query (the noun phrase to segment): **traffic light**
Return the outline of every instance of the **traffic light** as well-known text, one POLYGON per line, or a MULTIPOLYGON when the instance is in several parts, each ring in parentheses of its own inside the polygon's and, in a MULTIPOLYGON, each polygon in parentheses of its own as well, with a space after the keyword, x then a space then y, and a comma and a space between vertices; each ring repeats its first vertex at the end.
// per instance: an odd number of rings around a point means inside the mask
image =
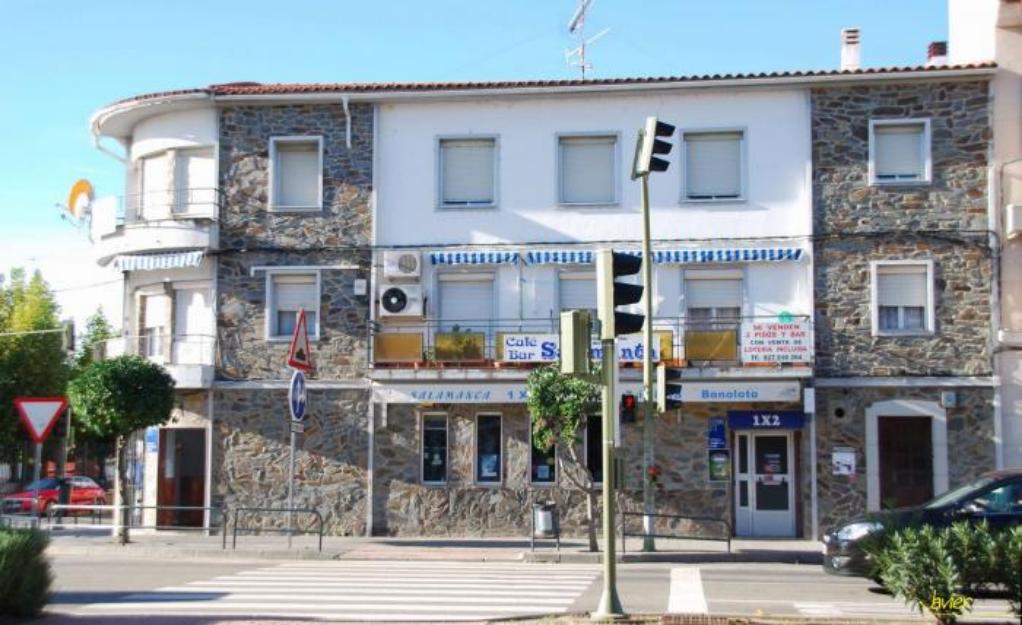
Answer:
POLYGON ((620 416, 621 423, 634 423, 636 420, 636 416, 637 400, 635 395, 631 393, 625 393, 621 395, 620 416))
POLYGON ((641 330, 645 321, 644 315, 616 311, 615 307, 637 303, 642 299, 643 287, 639 285, 617 282, 617 277, 637 274, 642 266, 642 257, 606 250, 599 250, 596 259, 598 316, 601 323, 600 334, 602 339, 613 339, 619 335, 631 334, 641 330))
POLYGON ((62 347, 65 352, 73 352, 75 349, 75 329, 73 320, 72 320, 62 322, 62 332, 61 336, 62 340, 62 347))
POLYGON ((570 310, 561 312, 560 321, 560 352, 561 372, 568 375, 586 375, 590 372, 591 356, 591 324, 589 312, 585 310, 570 310))
POLYGON ((662 363, 657 365, 656 400, 657 408, 658 412, 663 413, 681 407, 682 403, 681 398, 682 389, 680 384, 671 384, 668 382, 681 379, 681 370, 668 367, 662 363))
POLYGON ((670 141, 660 139, 657 137, 672 137, 675 131, 675 126, 659 121, 656 117, 648 117, 644 128, 638 137, 633 165, 632 180, 647 175, 651 172, 662 172, 667 170, 670 162, 656 155, 665 155, 671 152, 673 145, 670 141))
POLYGON ((51 431, 51 436, 55 438, 61 439, 67 437, 67 430, 68 420, 66 414, 62 414, 57 417, 51 431))

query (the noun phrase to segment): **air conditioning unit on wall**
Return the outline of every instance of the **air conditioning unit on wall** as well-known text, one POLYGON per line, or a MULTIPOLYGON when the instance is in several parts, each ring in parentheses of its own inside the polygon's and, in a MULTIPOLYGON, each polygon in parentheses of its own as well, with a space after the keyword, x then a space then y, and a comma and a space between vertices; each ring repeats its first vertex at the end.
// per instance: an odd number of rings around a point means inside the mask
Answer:
POLYGON ((421 274, 421 258, 419 253, 415 251, 392 250, 383 252, 383 272, 384 278, 391 279, 411 279, 418 280, 421 274))
POLYGON ((1005 228, 1007 237, 1012 238, 1022 233, 1022 204, 1009 204, 1006 206, 1005 223, 1005 228))
POLYGON ((381 286, 379 301, 379 317, 423 317, 424 299, 421 285, 415 284, 398 284, 383 282, 381 286))

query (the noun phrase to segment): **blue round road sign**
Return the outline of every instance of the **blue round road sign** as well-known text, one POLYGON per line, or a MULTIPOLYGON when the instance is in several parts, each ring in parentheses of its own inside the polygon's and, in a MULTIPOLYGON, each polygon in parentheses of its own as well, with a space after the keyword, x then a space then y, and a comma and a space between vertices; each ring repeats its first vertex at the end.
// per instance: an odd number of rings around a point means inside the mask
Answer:
POLYGON ((288 401, 291 417, 293 421, 301 421, 304 419, 307 405, 307 392, 305 376, 302 371, 296 370, 292 377, 289 389, 288 401))

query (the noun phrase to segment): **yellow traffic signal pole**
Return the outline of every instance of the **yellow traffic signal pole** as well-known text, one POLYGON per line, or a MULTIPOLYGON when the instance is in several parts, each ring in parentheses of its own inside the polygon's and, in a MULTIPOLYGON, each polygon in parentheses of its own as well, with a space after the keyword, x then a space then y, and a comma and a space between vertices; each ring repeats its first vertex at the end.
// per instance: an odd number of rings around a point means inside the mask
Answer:
POLYGON ((643 260, 642 270, 644 315, 643 386, 644 403, 643 434, 643 523, 643 552, 655 552, 654 529, 655 497, 654 486, 650 479, 650 471, 654 464, 655 426, 653 404, 653 343, 652 320, 652 268, 650 212, 649 199, 648 172, 641 176, 641 206, 643 218, 642 256, 643 260))
POLYGON ((614 443, 614 383, 617 360, 615 340, 611 338, 602 338, 602 439, 603 479, 603 537, 604 543, 603 566, 604 588, 597 610, 592 616, 595 621, 622 617, 624 612, 616 589, 615 508, 614 492, 615 486, 614 443))

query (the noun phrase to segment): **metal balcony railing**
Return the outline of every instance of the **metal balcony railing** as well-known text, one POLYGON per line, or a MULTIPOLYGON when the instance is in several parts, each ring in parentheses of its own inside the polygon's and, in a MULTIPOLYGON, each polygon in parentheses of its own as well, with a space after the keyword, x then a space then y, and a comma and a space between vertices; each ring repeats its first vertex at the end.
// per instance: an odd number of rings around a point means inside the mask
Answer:
POLYGON ((114 357, 127 354, 142 356, 159 363, 167 365, 211 365, 215 364, 216 337, 212 335, 184 334, 151 333, 143 335, 115 337, 101 344, 101 353, 95 355, 100 358, 114 357))
POLYGON ((223 203, 223 194, 218 188, 183 188, 182 189, 151 191, 126 195, 121 203, 118 218, 118 225, 184 219, 199 219, 218 220, 219 210, 223 203))
MULTIPOLYGON (((375 322, 370 325, 370 365, 376 367, 438 367, 451 366, 474 367, 535 366, 554 362, 558 359, 559 321, 555 319, 508 319, 504 320, 429 320, 417 323, 397 323, 375 322)), ((654 318, 654 360, 680 366, 770 366, 811 364, 813 360, 813 340, 811 323, 807 316, 759 316, 695 321, 684 318, 654 318)), ((636 334, 618 338, 619 362, 642 364, 643 335, 636 334)), ((594 332, 594 348, 600 344, 594 332)))

